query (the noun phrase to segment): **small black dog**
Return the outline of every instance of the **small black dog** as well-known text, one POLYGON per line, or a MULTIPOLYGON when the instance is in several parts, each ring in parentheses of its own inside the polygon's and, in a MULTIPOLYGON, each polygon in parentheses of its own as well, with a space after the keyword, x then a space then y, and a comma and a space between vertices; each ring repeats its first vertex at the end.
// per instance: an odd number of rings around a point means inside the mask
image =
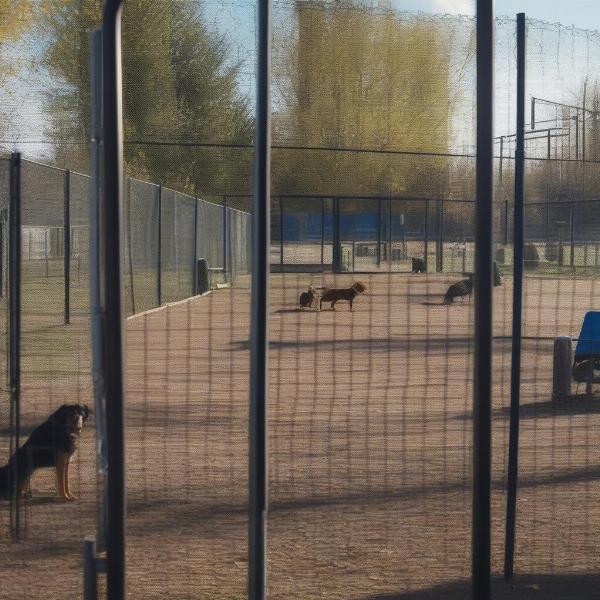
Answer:
POLYGON ((472 278, 468 278, 451 284, 445 294, 443 304, 452 304, 455 298, 467 296, 470 297, 473 289, 473 282, 472 278))
POLYGON ((40 468, 55 467, 57 478, 57 490, 59 497, 68 500, 75 500, 69 489, 69 466, 70 460, 76 450, 79 437, 84 423, 87 419, 90 411, 87 405, 71 404, 64 404, 59 408, 42 424, 33 431, 23 446, 16 451, 5 466, 0 468, 0 497, 8 498, 14 491, 16 486, 18 497, 25 497, 29 495, 30 487, 30 479, 35 470, 40 468), (18 475, 17 481, 13 481, 15 469, 18 475))
POLYGON ((309 286, 308 291, 300 294, 299 300, 299 304, 301 308, 312 308, 314 305, 317 298, 317 294, 315 289, 313 286, 309 286))
POLYGON ((421 258, 417 258, 413 257, 412 260, 412 273, 426 273, 426 267, 425 260, 421 258))

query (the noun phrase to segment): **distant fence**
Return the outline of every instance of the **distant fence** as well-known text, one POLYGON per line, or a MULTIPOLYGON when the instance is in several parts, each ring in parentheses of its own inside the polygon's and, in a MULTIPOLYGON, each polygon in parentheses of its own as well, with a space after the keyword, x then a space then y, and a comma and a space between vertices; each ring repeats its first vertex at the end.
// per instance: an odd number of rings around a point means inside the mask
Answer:
MULTIPOLYGON (((15 154, 11 160, 0 158, 0 336, 0 367, 9 375, 0 386, 0 466, 4 465, 16 447, 22 443, 28 426, 42 422, 64 401, 92 404, 92 386, 90 320, 90 264, 89 244, 92 188, 90 176, 19 159, 15 154), (15 220, 20 212, 20 225, 15 220)), ((126 177, 123 213, 123 294, 125 311, 129 315, 190 297, 202 291, 198 274, 198 260, 205 259, 208 265, 208 287, 213 288, 234 284, 244 286, 251 269, 251 220, 249 214, 227 206, 221 206, 150 183, 126 177)), ((12 498, 7 510, 0 509, 0 538, 33 539, 37 542, 48 542, 40 524, 45 518, 29 505, 12 498)), ((71 510, 71 516, 80 526, 71 529, 65 521, 59 527, 78 543, 85 532, 90 530, 94 515, 81 504, 71 510)), ((93 462, 94 454, 81 448, 81 461, 93 462)), ((92 494, 96 481, 75 484, 92 494)))
MULTIPOLYGON (((212 287, 220 283, 230 283, 239 276, 250 273, 250 214, 235 209, 211 203, 152 183, 127 178, 125 184, 124 223, 124 300, 127 313, 131 314, 189 297, 197 293, 197 261, 202 258, 207 259, 212 287)), ((88 272, 90 193, 90 176, 24 160, 21 165, 23 187, 22 196, 22 264, 24 281, 39 278, 59 278, 63 280, 64 302, 67 312, 71 307, 71 291, 88 286, 88 272)), ((87 310, 88 297, 75 292, 74 309, 87 310)))
MULTIPOLYGON (((423 259, 428 272, 457 272, 474 271, 473 223, 475 204, 473 200, 394 197, 308 196, 277 196, 272 199, 271 239, 271 263, 273 271, 288 272, 332 271, 337 272, 411 272, 413 258, 423 259)), ((526 269, 553 272, 566 269, 600 269, 600 230, 596 225, 600 218, 600 201, 591 198, 537 201, 525 203, 525 242, 531 247, 526 258, 526 269)), ((496 258, 500 265, 512 267, 512 217, 513 209, 512 202, 498 200, 495 209, 495 228, 496 258)))

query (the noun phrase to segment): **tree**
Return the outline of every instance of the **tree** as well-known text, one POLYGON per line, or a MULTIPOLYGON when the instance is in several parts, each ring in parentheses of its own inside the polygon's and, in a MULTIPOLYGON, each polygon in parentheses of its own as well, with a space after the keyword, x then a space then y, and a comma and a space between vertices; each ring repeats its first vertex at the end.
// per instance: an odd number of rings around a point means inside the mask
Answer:
MULTIPOLYGON (((189 148, 179 144, 194 142, 248 143, 253 135, 247 101, 239 95, 236 84, 239 66, 229 61, 229 47, 222 38, 210 32, 204 25, 197 5, 166 1, 128 0, 123 11, 122 29, 124 106, 123 111, 127 169, 130 174, 164 184, 189 193, 224 193, 248 186, 249 165, 238 159, 225 162, 217 152, 189 148)), ((74 167, 87 168, 88 157, 81 147, 70 145, 69 140, 87 140, 90 120, 89 53, 89 33, 101 20, 101 0, 52 0, 53 6, 45 25, 50 47, 44 62, 57 83, 51 91, 48 108, 52 123, 51 133, 59 142, 57 157, 59 162, 74 167)))
MULTIPOLYGON (((275 41, 274 73, 279 109, 274 117, 276 142, 283 144, 340 148, 447 152, 451 117, 449 78, 449 36, 442 23, 413 16, 405 16, 380 5, 366 5, 358 0, 297 0, 295 12, 297 33, 294 37, 286 26, 280 32, 280 38, 275 41)), ((390 154, 311 151, 302 152, 289 150, 274 153, 274 187, 281 192, 314 192, 338 194, 410 194, 417 190, 441 190, 447 185, 446 159, 403 156, 390 154)))
POLYGON ((23 35, 30 27, 32 20, 32 13, 30 0, 0 0, 0 87, 4 96, 0 113, 0 119, 3 131, 11 129, 9 125, 11 114, 3 108, 7 103, 7 96, 11 93, 7 87, 7 80, 18 72, 19 60, 15 52, 8 52, 7 47, 20 40, 23 35))

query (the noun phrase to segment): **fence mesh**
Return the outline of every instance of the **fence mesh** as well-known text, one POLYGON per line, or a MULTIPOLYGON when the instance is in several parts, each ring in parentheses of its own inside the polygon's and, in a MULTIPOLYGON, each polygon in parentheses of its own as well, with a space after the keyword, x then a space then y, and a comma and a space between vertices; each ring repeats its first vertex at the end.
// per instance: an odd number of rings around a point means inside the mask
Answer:
MULTIPOLYGON (((470 554, 473 305, 468 293, 454 299, 450 290, 467 291, 474 263, 475 143, 475 23, 472 17, 408 12, 414 3, 280 1, 274 4, 271 294, 270 333, 270 451, 269 592, 273 598, 468 597, 470 554), (349 287, 357 280, 367 287, 349 307, 347 300, 299 309, 299 293, 349 287)), ((244 597, 246 570, 247 398, 249 321, 249 215, 233 210, 250 206, 254 98, 254 3, 207 3, 200 12, 193 1, 130 2, 123 15, 125 148, 128 174, 161 183, 163 187, 128 178, 124 217, 124 295, 128 313, 127 416, 130 597, 244 597), (197 258, 208 262, 211 293, 149 312, 145 310, 192 295, 197 258), (209 36, 208 31, 226 32, 234 47, 209 36)), ((575 381, 569 398, 552 401, 552 345, 558 334, 578 338, 584 313, 596 305, 599 243, 599 85, 600 41, 590 9, 590 30, 528 20, 524 319, 519 503, 514 588, 496 584, 498 597, 521 598, 533 592, 557 599, 594 596, 598 559, 596 403, 575 381)), ((64 173, 29 164, 24 172, 23 233, 24 305, 24 421, 30 427, 65 397, 84 397, 87 343, 76 322, 63 325, 64 173)), ((496 75, 495 244, 503 283, 494 290, 493 573, 502 572, 511 348, 515 125, 515 24, 513 18, 497 18, 496 75)), ((85 136, 88 127, 85 32, 99 16, 82 3, 65 6, 44 31, 48 57, 23 80, 47 90, 42 73, 55 83, 48 108, 51 161, 86 171, 85 136)), ((46 544, 40 562, 46 575, 67 554, 71 565, 45 591, 59 598, 79 585, 75 545, 92 516, 88 451, 82 448, 77 469, 81 496, 76 523, 65 535, 42 526, 55 505, 30 503, 25 510, 27 535, 46 544)), ((77 216, 85 201, 85 180, 71 173, 71 306, 85 320, 85 218, 77 216)), ((35 598, 38 585, 9 566, 0 573, 0 584, 18 579, 20 590, 35 598)), ((19 565, 20 549, 7 545, 6 565, 19 565)), ((26 53, 26 39, 12 54, 26 53)))

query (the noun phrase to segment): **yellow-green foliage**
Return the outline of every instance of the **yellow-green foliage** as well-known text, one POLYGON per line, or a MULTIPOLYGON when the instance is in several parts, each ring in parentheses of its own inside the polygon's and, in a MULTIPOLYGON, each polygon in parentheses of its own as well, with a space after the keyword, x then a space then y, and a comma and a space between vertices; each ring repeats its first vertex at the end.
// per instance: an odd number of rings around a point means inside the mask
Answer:
MULTIPOLYGON (((359 6, 356 2, 328 2, 300 1, 296 3, 297 34, 291 41, 284 31, 275 42, 275 73, 276 97, 281 99, 274 116, 276 142, 297 145, 447 152, 450 115, 449 88, 449 40, 442 23, 359 6)), ((419 181, 426 182, 428 188, 442 185, 444 161, 429 160, 425 166, 414 158, 375 154, 277 151, 274 155, 274 182, 280 191, 335 193, 404 193, 419 187, 419 181)))
POLYGON ((0 0, 0 57, 0 85, 4 83, 6 77, 14 73, 17 59, 13 56, 7 59, 3 51, 3 47, 6 43, 17 41, 20 37, 29 27, 31 23, 31 4, 29 0, 0 0))
MULTIPOLYGON (((251 141, 251 123, 246 102, 236 88, 238 66, 229 62, 229 45, 205 25, 197 4, 170 0, 127 0, 124 4, 122 19, 123 121, 126 142, 166 142, 176 145, 125 144, 128 173, 137 177, 159 182, 179 190, 199 194, 216 189, 230 191, 230 180, 249 180, 250 165, 240 160, 226 162, 220 154, 178 146, 176 142, 213 141, 247 143, 251 141)), ((58 163, 86 170, 88 156, 81 146, 70 146, 66 140, 87 140, 90 119, 89 34, 101 20, 102 0, 48 0, 52 6, 44 22, 49 43, 45 64, 57 83, 49 92, 48 107, 52 123, 51 136, 59 141, 58 163)))

